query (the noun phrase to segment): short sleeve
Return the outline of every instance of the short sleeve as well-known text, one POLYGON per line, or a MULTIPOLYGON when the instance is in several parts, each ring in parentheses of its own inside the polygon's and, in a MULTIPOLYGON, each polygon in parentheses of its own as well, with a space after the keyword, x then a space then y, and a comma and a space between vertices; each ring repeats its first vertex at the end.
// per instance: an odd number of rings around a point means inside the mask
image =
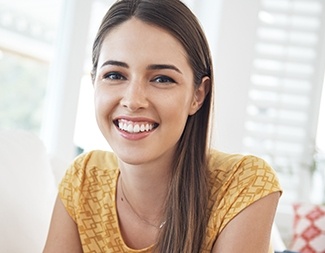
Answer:
POLYGON ((216 165, 218 169, 212 170, 212 183, 210 200, 209 201, 211 209, 209 224, 210 232, 212 229, 215 239, 220 234, 224 227, 237 215, 244 209, 256 201, 274 192, 282 192, 276 173, 263 159, 253 156, 240 156, 228 156, 231 158, 225 158, 223 162, 216 165))
POLYGON ((228 184, 228 188, 224 193, 224 206, 227 211, 224 216, 221 229, 231 220, 244 209, 256 201, 274 192, 281 191, 278 179, 274 171, 263 159, 252 156, 246 156, 239 164, 233 175, 229 180, 228 184))
POLYGON ((59 196, 65 207, 68 212, 75 222, 77 219, 77 208, 81 205, 79 205, 85 174, 85 169, 87 162, 89 158, 89 154, 84 154, 77 157, 67 170, 64 176, 59 185, 59 196))

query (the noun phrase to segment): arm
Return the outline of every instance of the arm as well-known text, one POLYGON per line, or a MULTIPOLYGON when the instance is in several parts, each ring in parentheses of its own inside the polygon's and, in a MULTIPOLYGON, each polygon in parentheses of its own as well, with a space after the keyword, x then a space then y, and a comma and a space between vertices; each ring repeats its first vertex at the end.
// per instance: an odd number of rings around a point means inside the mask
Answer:
POLYGON ((43 253, 58 253, 56 252, 65 253, 81 253, 83 252, 76 223, 74 221, 70 216, 66 210, 64 205, 59 197, 57 197, 53 213, 48 236, 43 253))
POLYGON ((255 202, 247 207, 228 223, 218 237, 212 250, 212 253, 250 253, 254 252, 263 253, 267 253, 269 248, 270 240, 270 235, 274 217, 280 194, 279 192, 275 192, 255 202))

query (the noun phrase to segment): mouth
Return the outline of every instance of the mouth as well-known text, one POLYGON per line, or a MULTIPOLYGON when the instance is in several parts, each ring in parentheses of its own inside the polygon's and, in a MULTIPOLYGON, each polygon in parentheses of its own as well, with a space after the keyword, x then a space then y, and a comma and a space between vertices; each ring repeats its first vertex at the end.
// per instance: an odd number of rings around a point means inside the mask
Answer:
POLYGON ((149 132, 157 128, 159 125, 158 123, 148 122, 136 122, 128 120, 122 119, 117 119, 113 121, 114 125, 120 130, 128 133, 132 133, 134 134, 138 133, 149 132))

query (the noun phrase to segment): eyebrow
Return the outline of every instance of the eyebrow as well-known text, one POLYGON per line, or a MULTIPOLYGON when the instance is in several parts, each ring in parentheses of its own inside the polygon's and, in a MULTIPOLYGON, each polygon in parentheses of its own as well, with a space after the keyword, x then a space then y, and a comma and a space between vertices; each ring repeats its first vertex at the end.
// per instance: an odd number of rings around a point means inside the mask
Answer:
POLYGON ((127 68, 129 68, 128 64, 125 63, 120 61, 112 60, 107 60, 109 61, 105 61, 101 66, 101 68, 108 65, 113 65, 122 67, 127 68))
POLYGON ((181 74, 183 73, 176 67, 177 66, 166 64, 154 64, 150 65, 146 68, 149 70, 157 70, 168 69, 173 70, 181 74))
MULTIPOLYGON (((148 70, 157 70, 168 69, 173 70, 181 74, 183 73, 176 67, 176 66, 168 64, 152 64, 147 67, 148 70)), ((108 65, 112 65, 127 68, 129 68, 129 66, 127 63, 119 61, 113 60, 107 60, 109 61, 105 61, 101 66, 101 68, 108 65)))

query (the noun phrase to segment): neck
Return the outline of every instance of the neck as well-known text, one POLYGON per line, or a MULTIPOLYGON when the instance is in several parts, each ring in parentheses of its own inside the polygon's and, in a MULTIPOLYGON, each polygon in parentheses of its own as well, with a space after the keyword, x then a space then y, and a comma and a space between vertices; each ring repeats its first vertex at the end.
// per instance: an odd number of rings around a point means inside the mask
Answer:
POLYGON ((131 205, 136 211, 138 215, 147 220, 152 221, 156 220, 162 222, 163 210, 168 189, 170 181, 170 170, 165 168, 170 168, 170 166, 158 166, 156 163, 155 167, 140 165, 131 165, 120 162, 120 196, 123 196, 121 185, 123 182, 123 191, 131 205))
POLYGON ((124 190, 124 185, 123 180, 124 179, 120 178, 120 186, 122 194, 121 198, 120 198, 122 202, 126 202, 131 210, 132 210, 133 214, 135 214, 139 220, 140 220, 147 225, 148 225, 157 229, 160 229, 165 225, 166 221, 167 220, 159 221, 160 217, 164 217, 163 216, 162 214, 158 215, 157 213, 157 220, 155 217, 155 220, 151 221, 147 218, 143 217, 143 215, 140 215, 136 209, 134 208, 134 204, 131 203, 126 194, 124 190))

